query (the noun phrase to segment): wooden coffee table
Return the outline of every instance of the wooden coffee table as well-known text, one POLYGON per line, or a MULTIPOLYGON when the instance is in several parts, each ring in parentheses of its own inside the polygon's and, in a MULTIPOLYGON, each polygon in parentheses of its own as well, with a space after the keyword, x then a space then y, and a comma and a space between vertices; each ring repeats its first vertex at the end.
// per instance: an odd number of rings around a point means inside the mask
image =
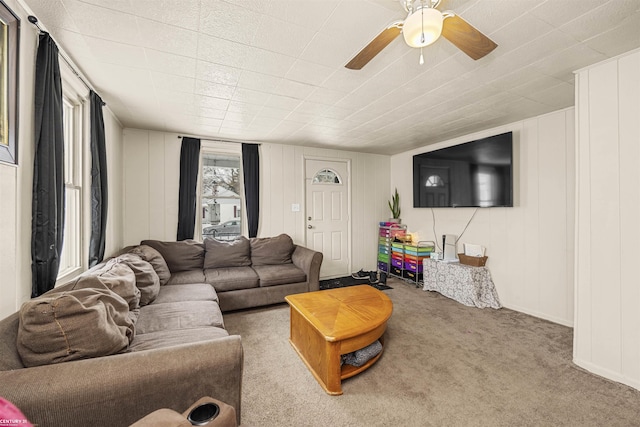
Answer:
POLYGON ((342 395, 341 380, 355 375, 365 370, 378 360, 382 352, 360 367, 346 365, 340 366, 340 356, 363 348, 379 339, 383 342, 382 337, 386 329, 386 324, 392 312, 393 305, 390 299, 382 292, 368 285, 358 285, 349 287, 290 295, 284 298, 290 304, 290 342, 316 379, 329 395, 342 395))

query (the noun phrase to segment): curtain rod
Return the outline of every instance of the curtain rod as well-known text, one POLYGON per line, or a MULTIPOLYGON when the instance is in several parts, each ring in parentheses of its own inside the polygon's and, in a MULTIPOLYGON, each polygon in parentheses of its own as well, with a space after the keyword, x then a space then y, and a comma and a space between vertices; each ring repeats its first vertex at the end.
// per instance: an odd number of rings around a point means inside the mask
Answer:
MULTIPOLYGON (((233 143, 238 144, 242 144, 244 143, 240 141, 236 141, 217 139, 203 138, 194 136, 182 135, 178 135, 177 139, 180 139, 184 137, 189 137, 212 142, 233 143)), ((258 143, 251 142, 247 144, 261 145, 262 144, 258 143)))
MULTIPOLYGON (((83 78, 68 59, 62 54, 59 49, 58 54, 69 67, 74 74, 84 85, 87 89, 91 91, 95 91, 83 78)), ((38 18, 33 15, 28 15, 28 21, 36 26, 41 33, 49 33, 41 28, 38 22, 38 18)), ((102 106, 107 104, 102 100, 102 106)))

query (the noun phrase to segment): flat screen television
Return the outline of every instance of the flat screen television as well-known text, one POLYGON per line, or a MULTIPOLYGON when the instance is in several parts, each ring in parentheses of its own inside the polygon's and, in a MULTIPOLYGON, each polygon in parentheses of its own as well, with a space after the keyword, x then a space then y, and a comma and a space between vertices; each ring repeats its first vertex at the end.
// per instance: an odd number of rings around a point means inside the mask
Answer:
POLYGON ((513 155, 512 132, 505 133, 413 156, 413 189, 414 207, 513 207, 513 155))

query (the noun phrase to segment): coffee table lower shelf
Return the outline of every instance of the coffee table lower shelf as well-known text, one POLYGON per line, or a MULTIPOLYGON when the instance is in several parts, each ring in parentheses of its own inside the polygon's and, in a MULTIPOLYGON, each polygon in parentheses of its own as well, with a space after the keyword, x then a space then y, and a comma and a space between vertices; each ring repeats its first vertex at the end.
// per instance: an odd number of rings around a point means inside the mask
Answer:
POLYGON ((362 366, 358 367, 351 365, 346 364, 342 365, 341 372, 341 379, 343 380, 354 376, 362 372, 367 369, 375 363, 381 356, 383 352, 384 348, 383 337, 380 337, 379 341, 382 343, 382 350, 375 356, 369 360, 364 364, 362 366))
MULTIPOLYGON (((341 387, 341 380, 350 378, 364 371, 373 365, 382 355, 384 348, 384 343, 382 349, 379 354, 372 358, 363 365, 358 367, 352 365, 344 364, 340 369, 340 378, 336 383, 335 378, 328 378, 327 375, 322 375, 325 372, 318 373, 314 367, 307 360, 304 354, 298 349, 294 343, 290 340, 292 346, 302 360, 318 382, 327 393, 331 395, 339 395, 343 394, 341 387), (324 380, 321 376, 325 376, 324 380)), ((382 343, 384 339, 380 338, 380 342, 382 343)))

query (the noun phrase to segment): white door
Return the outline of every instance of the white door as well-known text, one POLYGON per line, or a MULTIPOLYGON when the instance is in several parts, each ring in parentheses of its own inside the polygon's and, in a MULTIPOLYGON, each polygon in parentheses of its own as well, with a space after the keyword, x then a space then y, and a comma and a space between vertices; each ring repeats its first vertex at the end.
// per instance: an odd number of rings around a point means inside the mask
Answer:
POLYGON ((347 162, 316 160, 306 159, 305 163, 306 177, 306 224, 307 228, 306 245, 315 250, 323 253, 323 260, 320 274, 321 278, 331 278, 345 276, 350 274, 350 257, 349 250, 350 246, 348 193, 349 185, 348 166, 347 162))

